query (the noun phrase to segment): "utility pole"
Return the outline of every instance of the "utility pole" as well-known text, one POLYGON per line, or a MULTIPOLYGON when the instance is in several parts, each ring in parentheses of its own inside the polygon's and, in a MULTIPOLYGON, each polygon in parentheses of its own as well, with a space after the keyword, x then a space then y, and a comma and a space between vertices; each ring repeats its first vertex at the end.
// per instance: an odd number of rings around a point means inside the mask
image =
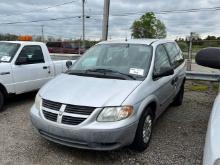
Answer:
POLYGON ((190 33, 189 42, 189 47, 188 54, 187 67, 187 71, 191 71, 191 66, 192 52, 192 46, 193 36, 193 32, 190 33))
POLYGON ((103 19, 103 23, 102 36, 102 40, 107 40, 108 38, 108 34, 109 20, 109 14, 110 4, 110 0, 104 0, 104 8, 103 19))
POLYGON ((82 46, 84 50, 85 47, 85 0, 82 0, 82 37, 83 43, 82 46))
POLYGON ((81 37, 80 35, 79 42, 79 46, 78 53, 80 56, 81 52, 79 51, 81 51, 80 47, 81 49, 81 37))
POLYGON ((41 25, 41 34, 42 32, 41 36, 42 34, 41 39, 43 43, 44 41, 44 25, 41 25))

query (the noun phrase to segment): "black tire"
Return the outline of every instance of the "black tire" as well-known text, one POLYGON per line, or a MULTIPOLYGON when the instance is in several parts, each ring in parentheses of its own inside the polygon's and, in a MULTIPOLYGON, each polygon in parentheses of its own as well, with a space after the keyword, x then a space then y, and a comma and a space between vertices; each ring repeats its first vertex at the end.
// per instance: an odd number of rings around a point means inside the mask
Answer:
POLYGON ((5 99, 3 94, 0 90, 0 112, 3 110, 4 102, 5 99))
POLYGON ((141 117, 139 121, 138 128, 137 127, 135 138, 131 146, 130 147, 135 150, 141 152, 145 150, 149 145, 151 139, 153 123, 153 115, 152 110, 149 106, 144 112, 141 117), (143 135, 144 123, 145 121, 148 116, 150 116, 152 121, 151 130, 150 137, 149 135, 149 140, 146 142, 145 143, 143 135))
POLYGON ((179 106, 182 105, 184 94, 184 84, 183 84, 180 89, 180 90, 177 95, 173 102, 174 107, 175 106, 179 106))

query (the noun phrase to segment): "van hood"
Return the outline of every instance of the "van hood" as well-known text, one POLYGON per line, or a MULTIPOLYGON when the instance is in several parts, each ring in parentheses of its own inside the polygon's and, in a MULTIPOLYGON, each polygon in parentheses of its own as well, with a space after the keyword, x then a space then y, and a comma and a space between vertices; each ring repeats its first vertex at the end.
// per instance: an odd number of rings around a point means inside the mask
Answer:
POLYGON ((62 74, 49 82, 41 89, 39 93, 43 99, 45 99, 66 104, 67 104, 96 107, 113 106, 120 106, 123 102, 128 96, 142 81, 128 80, 123 80, 109 79, 89 77, 78 76, 74 75, 62 74))

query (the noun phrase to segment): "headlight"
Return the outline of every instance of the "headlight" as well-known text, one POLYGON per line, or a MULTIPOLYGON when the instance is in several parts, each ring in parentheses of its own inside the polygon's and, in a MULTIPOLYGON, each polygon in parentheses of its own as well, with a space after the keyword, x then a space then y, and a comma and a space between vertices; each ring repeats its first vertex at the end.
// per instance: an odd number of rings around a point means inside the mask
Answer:
POLYGON ((111 122, 118 121, 128 118, 133 112, 133 107, 131 106, 125 106, 121 107, 107 107, 102 110, 97 119, 97 121, 102 122, 111 122))
POLYGON ((40 95, 39 96, 39 92, 36 96, 35 101, 35 105, 38 110, 40 110, 41 105, 42 103, 42 99, 40 95))

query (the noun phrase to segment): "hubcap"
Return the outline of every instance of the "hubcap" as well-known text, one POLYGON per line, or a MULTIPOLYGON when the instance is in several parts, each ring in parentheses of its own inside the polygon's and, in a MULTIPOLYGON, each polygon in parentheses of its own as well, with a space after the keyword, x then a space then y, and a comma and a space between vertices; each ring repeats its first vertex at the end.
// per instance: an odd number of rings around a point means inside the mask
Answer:
POLYGON ((148 115, 145 120, 143 128, 143 139, 144 143, 148 143, 148 142, 150 139, 151 134, 152 130, 152 120, 150 115, 148 115))

